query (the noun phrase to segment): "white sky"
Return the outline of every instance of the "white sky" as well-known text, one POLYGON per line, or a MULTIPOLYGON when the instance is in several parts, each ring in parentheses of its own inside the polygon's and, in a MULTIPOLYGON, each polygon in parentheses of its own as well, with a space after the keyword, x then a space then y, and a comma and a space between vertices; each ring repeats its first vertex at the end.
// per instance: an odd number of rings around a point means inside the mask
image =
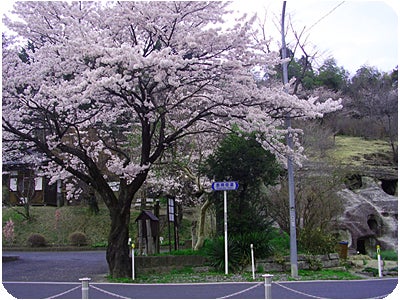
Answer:
MULTIPOLYGON (((293 24, 294 29, 299 33, 305 28, 306 32, 306 50, 309 55, 317 53, 316 63, 320 65, 325 59, 332 57, 336 59, 338 65, 343 67, 353 75, 361 66, 365 65, 377 67, 381 71, 389 72, 395 68, 398 64, 399 51, 398 44, 399 31, 398 16, 400 11, 398 1, 334 1, 288 0, 286 6, 286 16, 285 23, 289 25, 289 19, 293 24)), ((283 1, 271 0, 258 1, 252 0, 238 0, 233 3, 233 7, 242 11, 257 12, 259 16, 264 16, 266 10, 268 18, 270 34, 280 44, 280 24, 283 1)), ((287 47, 294 46, 295 40, 290 31, 286 39, 287 47)), ((297 56, 302 55, 300 50, 296 52, 297 56)))
MULTIPOLYGON (((400 12, 398 0, 378 1, 333 1, 299 0, 288 0, 286 6, 286 24, 293 23, 295 29, 299 34, 305 26, 306 50, 310 56, 317 52, 316 66, 322 64, 325 59, 332 57, 336 59, 338 65, 343 67, 353 75, 362 65, 375 66, 381 71, 389 72, 397 66, 399 54, 398 41, 399 31, 398 16, 400 12)), ((273 46, 277 51, 280 47, 280 23, 283 1, 273 0, 235 0, 231 7, 242 12, 257 13, 262 19, 267 13, 267 34, 274 38, 273 46)), ((1 14, 11 9, 13 1, 3 1, 1 7, 1 14)), ((295 41, 290 31, 286 40, 288 47, 293 46, 295 41)), ((295 52, 299 56, 301 51, 295 52)))

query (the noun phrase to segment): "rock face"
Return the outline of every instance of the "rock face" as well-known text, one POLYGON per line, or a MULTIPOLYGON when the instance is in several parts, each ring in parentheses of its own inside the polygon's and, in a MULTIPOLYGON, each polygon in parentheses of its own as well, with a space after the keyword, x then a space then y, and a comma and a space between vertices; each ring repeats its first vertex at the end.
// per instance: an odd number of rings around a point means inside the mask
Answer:
POLYGON ((357 190, 351 190, 347 188, 339 192, 339 196, 344 200, 345 211, 339 221, 338 226, 342 239, 349 242, 349 248, 357 251, 361 253, 370 255, 376 251, 376 245, 380 245, 382 250, 397 250, 398 240, 398 198, 384 192, 381 186, 377 184, 374 180, 367 177, 362 177, 362 187, 357 190))

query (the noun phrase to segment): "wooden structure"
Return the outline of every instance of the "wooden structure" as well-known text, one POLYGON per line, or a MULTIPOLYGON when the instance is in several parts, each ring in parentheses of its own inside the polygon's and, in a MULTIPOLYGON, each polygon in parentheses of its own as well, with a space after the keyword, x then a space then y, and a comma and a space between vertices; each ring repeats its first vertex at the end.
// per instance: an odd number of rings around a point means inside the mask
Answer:
POLYGON ((3 189, 7 189, 7 192, 3 196, 3 204, 16 205, 25 205, 27 200, 30 205, 50 205, 59 206, 61 194, 61 181, 55 184, 49 185, 49 181, 45 176, 35 173, 27 164, 21 163, 3 163, 2 181, 3 189))
POLYGON ((149 211, 143 210, 139 216, 135 220, 138 224, 138 245, 137 249, 138 249, 140 255, 148 255, 152 254, 159 253, 159 220, 153 213, 149 211))

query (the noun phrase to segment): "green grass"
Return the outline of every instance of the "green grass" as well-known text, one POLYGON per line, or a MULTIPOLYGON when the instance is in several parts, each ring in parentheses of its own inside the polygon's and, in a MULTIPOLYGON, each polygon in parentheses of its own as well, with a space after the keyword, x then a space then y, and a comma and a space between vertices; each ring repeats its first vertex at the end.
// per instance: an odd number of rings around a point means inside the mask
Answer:
POLYGON ((202 249, 198 250, 188 249, 180 249, 178 250, 173 250, 170 252, 162 252, 156 255, 160 256, 169 255, 182 255, 186 256, 195 255, 206 255, 204 250, 203 252, 202 249))
MULTIPOLYGON (((397 261, 398 259, 398 255, 397 251, 393 250, 384 250, 382 251, 381 252, 381 259, 391 261, 397 261)), ((374 259, 377 259, 377 255, 375 252, 372 258, 374 259)))
MULTIPOLYGON (((213 282, 257 282, 264 281, 261 275, 263 273, 256 273, 256 279, 252 278, 252 272, 231 273, 226 275, 222 272, 216 272, 212 271, 204 272, 197 272, 193 267, 184 267, 186 268, 173 270, 168 273, 153 273, 137 275, 134 281, 130 278, 121 278, 115 279, 108 277, 107 278, 110 282, 127 283, 190 283, 213 282)), ((351 272, 344 270, 324 269, 319 271, 305 270, 299 270, 298 274, 298 278, 292 278, 289 273, 269 272, 274 275, 273 281, 279 281, 286 280, 290 281, 307 280, 350 280, 361 279, 361 277, 350 273, 351 272)))
POLYGON ((110 282, 127 283, 191 283, 214 282, 245 282, 260 281, 263 279, 261 277, 257 277, 254 281, 252 278, 252 274, 249 272, 244 272, 240 274, 236 274, 232 273, 227 275, 221 272, 207 271, 209 272, 197 272, 194 268, 190 267, 184 267, 186 268, 172 270, 168 273, 157 273, 155 272, 147 274, 141 274, 136 276, 134 281, 130 278, 119 278, 115 279, 108 277, 107 278, 110 282))
POLYGON ((301 280, 349 280, 360 279, 361 277, 353 274, 347 271, 334 269, 324 269, 316 271, 308 270, 299 270, 298 272, 299 277, 300 275, 301 280))
POLYGON ((336 161, 341 162, 341 164, 346 164, 360 166, 366 163, 372 163, 376 164, 376 160, 390 162, 392 158, 391 149, 389 143, 385 141, 381 140, 367 140, 363 138, 359 137, 343 136, 335 136, 335 145, 333 149, 328 151, 328 155, 336 161))

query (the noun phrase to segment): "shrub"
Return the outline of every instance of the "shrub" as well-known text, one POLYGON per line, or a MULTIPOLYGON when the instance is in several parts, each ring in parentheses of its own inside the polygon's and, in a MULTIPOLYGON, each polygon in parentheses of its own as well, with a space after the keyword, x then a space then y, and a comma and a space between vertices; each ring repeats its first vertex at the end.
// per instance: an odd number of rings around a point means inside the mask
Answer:
POLYGON ((69 240, 72 245, 76 246, 80 246, 87 245, 87 237, 84 233, 80 232, 74 232, 69 235, 69 240))
POLYGON ((325 232, 319 228, 313 229, 309 229, 303 228, 300 232, 298 239, 299 247, 304 252, 316 255, 317 254, 325 254, 329 253, 336 252, 336 249, 338 241, 332 234, 325 232))
POLYGON ((40 234, 35 234, 37 233, 30 235, 27 241, 30 246, 33 247, 42 247, 46 246, 46 240, 44 236, 40 234))
MULTIPOLYGON (((210 265, 219 271, 223 271, 225 268, 225 246, 224 237, 221 236, 213 239, 205 244, 207 256, 210 261, 210 265)), ((241 263, 242 255, 239 249, 235 243, 232 239, 228 239, 228 266, 229 270, 233 272, 237 271, 241 267, 241 263)))
POLYGON ((267 232, 249 232, 251 233, 246 233, 234 236, 233 239, 236 243, 238 247, 243 254, 243 255, 248 257, 248 263, 251 259, 251 250, 250 245, 253 244, 254 254, 255 258, 266 258, 272 255, 273 251, 273 248, 271 244, 271 235, 267 232))
POLYGON ((313 255, 306 255, 305 258, 306 262, 308 263, 311 270, 317 271, 322 269, 323 265, 322 261, 320 259, 313 255))
POLYGON ((273 251, 275 255, 289 255, 290 253, 290 236, 285 232, 277 229, 273 229, 270 235, 270 240, 269 242, 273 251))
MULTIPOLYGON (((228 240, 228 266, 230 270, 234 272, 242 269, 251 263, 251 250, 250 245, 253 244, 254 250, 254 254, 256 258, 266 258, 272 254, 272 248, 269 242, 271 238, 267 232, 253 232, 251 233, 246 233, 232 236, 228 240)), ((205 244, 206 251, 205 251, 213 267, 220 271, 225 269, 225 246, 224 237, 218 237, 205 244)))

